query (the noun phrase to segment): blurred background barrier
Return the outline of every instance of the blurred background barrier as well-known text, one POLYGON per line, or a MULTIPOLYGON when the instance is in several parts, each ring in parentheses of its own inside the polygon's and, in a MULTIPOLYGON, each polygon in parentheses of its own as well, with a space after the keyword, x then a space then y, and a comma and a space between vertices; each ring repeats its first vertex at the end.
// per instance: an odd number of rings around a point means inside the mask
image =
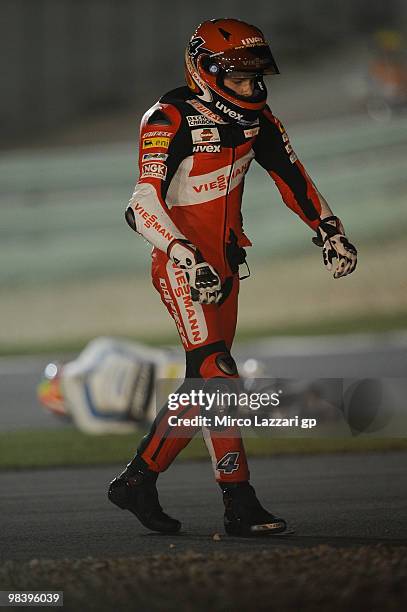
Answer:
POLYGON ((236 17, 259 25, 269 38, 281 69, 289 60, 303 65, 330 55, 336 51, 343 55, 352 47, 357 47, 358 53, 353 53, 348 65, 348 71, 356 67, 369 35, 377 29, 403 27, 407 18, 407 8, 404 0, 343 0, 339 3, 316 0, 268 0, 267 5, 261 0, 225 0, 220 4, 214 0, 207 0, 204 6, 184 0, 141 2, 133 0, 35 0, 2 0, 0 30, 3 50, 0 60, 3 87, 0 103, 0 118, 3 138, 13 139, 17 132, 22 138, 39 130, 48 130, 79 116, 89 118, 98 115, 120 111, 136 99, 141 108, 151 105, 151 99, 160 95, 182 79, 183 53, 186 41, 200 21, 216 17, 236 17))
POLYGON ((246 232, 254 244, 248 255, 253 277, 241 284, 240 332, 248 334, 389 329, 407 326, 407 286, 404 269, 407 258, 406 156, 407 150, 407 75, 406 40, 407 5, 401 0, 348 0, 328 6, 318 0, 256 2, 224 1, 220 15, 218 4, 209 0, 203 10, 183 0, 142 5, 134 1, 84 0, 3 0, 0 29, 5 52, 0 57, 3 78, 0 114, 0 351, 21 350, 33 345, 40 349, 49 343, 80 346, 90 338, 100 334, 132 336, 145 340, 176 339, 175 333, 149 281, 150 246, 127 228, 122 214, 137 179, 137 135, 140 116, 162 93, 183 83, 183 48, 197 23, 213 16, 233 16, 258 24, 269 39, 282 74, 269 80, 269 100, 272 108, 286 126, 296 152, 360 250, 359 270, 349 278, 334 282, 322 267, 320 251, 311 244, 311 231, 288 211, 268 175, 254 161, 247 177, 243 209, 246 232))
MULTIPOLYGON (((144 240, 131 232, 125 224, 123 213, 137 177, 137 141, 118 145, 69 147, 45 152, 24 152, 0 156, 0 185, 2 226, 0 232, 1 285, 23 286, 56 281, 60 282, 138 272, 145 276, 150 249, 144 240)), ((398 117, 390 125, 373 123, 366 116, 297 126, 291 130, 291 139, 300 158, 324 195, 343 219, 350 234, 357 244, 365 246, 374 241, 391 242, 403 237, 407 227, 407 179, 406 168, 407 146, 407 117, 398 117)), ((247 178, 244 202, 245 230, 255 243, 249 257, 265 261, 310 252, 310 232, 306 225, 297 222, 287 210, 272 182, 262 168, 253 162, 247 178)))

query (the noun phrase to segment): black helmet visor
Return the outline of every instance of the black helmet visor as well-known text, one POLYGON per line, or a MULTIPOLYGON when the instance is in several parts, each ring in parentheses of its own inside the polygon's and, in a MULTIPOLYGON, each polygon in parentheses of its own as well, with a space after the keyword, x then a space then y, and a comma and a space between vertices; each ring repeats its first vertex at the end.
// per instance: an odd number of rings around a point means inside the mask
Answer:
POLYGON ((268 45, 267 44, 261 45, 258 44, 251 47, 245 46, 238 47, 222 52, 210 55, 208 59, 209 66, 209 71, 212 72, 210 65, 212 62, 227 72, 233 71, 254 73, 263 75, 270 74, 280 74, 279 70, 268 45))

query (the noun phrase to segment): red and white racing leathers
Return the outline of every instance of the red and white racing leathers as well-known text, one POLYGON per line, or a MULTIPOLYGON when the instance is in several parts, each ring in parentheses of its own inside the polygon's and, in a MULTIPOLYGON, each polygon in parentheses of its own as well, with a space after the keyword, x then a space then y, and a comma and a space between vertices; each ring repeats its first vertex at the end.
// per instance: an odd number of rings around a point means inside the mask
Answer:
MULTIPOLYGON (((237 375, 219 368, 217 357, 230 351, 236 327, 239 284, 238 266, 245 260, 245 248, 252 244, 243 231, 241 209, 245 175, 253 159, 260 163, 275 181, 285 203, 314 230, 319 226, 321 207, 316 189, 293 150, 283 126, 267 107, 260 114, 258 123, 246 128, 233 123, 227 123, 214 113, 205 108, 186 86, 169 92, 143 116, 140 133, 139 166, 140 176, 126 214, 129 223, 153 245, 152 280, 176 325, 187 355, 187 377, 189 362, 196 363, 188 375, 206 378, 237 375), (198 248, 204 260, 214 267, 221 279, 223 296, 220 304, 200 304, 192 301, 186 274, 167 257, 167 250, 173 239, 186 239, 198 248)), ((230 428, 221 434, 208 430, 203 433, 211 454, 217 481, 248 481, 247 461, 241 439, 237 428, 230 428)), ((178 437, 168 424, 168 411, 164 406, 139 452, 152 470, 163 471, 194 434, 178 437)), ((191 407, 188 412, 185 408, 179 412, 189 417, 198 412, 191 407)))

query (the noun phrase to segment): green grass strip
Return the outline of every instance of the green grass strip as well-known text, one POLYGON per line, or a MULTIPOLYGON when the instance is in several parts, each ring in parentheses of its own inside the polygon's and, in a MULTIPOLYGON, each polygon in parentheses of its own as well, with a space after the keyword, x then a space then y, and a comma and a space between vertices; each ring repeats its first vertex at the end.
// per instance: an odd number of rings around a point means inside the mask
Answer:
MULTIPOLYGON (((365 315, 360 317, 326 319, 289 325, 284 325, 267 327, 239 328, 235 342, 243 342, 268 337, 332 335, 341 334, 364 333, 380 333, 407 329, 407 310, 393 313, 376 314, 372 316, 365 315)), ((0 356, 25 355, 72 353, 80 352, 92 338, 74 338, 68 339, 56 339, 45 342, 20 343, 10 344, 3 343, 0 347, 0 356)), ((167 336, 139 336, 128 339, 154 346, 162 346, 170 344, 177 344, 178 338, 175 332, 167 336)))
MULTIPOLYGON (((112 435, 92 436, 81 433, 74 429, 22 431, 0 433, 0 469, 12 469, 81 466, 112 464, 122 464, 130 459, 134 453, 143 433, 139 432, 129 435, 112 435)), ((259 438, 247 437, 244 442, 249 456, 268 456, 284 454, 302 454, 348 452, 363 452, 407 450, 407 438, 376 438, 366 437, 344 438, 325 438, 321 439, 309 438, 278 438, 265 437, 259 438)), ((197 437, 186 447, 180 456, 180 460, 208 459, 208 453, 201 437, 197 437)))

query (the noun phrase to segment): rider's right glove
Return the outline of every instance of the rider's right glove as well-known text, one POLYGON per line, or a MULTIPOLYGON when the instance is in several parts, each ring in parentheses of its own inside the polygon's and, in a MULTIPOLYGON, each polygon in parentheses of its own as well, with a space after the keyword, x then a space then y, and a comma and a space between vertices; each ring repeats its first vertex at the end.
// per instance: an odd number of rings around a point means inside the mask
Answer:
POLYGON ((167 253, 169 257, 179 268, 184 269, 191 289, 191 294, 192 300, 204 304, 218 303, 222 296, 221 289, 221 282, 217 273, 213 267, 203 259, 200 253, 196 247, 186 240, 175 240, 169 245, 167 253))
POLYGON ((323 261, 328 271, 332 271, 333 265, 333 259, 337 259, 333 277, 336 279, 347 275, 351 273, 355 270, 357 261, 357 251, 354 245, 350 243, 345 234, 343 226, 341 222, 337 217, 332 215, 321 220, 321 222, 317 230, 317 236, 312 239, 312 242, 323 249, 323 261))

